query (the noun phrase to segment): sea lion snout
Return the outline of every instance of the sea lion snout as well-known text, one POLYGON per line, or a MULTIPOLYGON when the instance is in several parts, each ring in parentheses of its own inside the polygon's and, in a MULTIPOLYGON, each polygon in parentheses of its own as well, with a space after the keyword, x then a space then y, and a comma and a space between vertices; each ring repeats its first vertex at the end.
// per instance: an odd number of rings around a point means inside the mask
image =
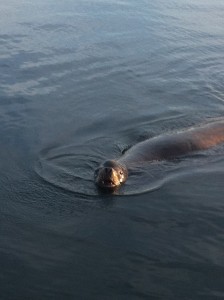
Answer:
POLYGON ((95 172, 95 182, 99 187, 109 189, 114 189, 119 186, 127 179, 127 170, 124 166, 117 162, 112 160, 111 160, 104 162, 95 172))
POLYGON ((103 170, 105 170, 105 174, 108 176, 112 176, 113 172, 114 172, 113 168, 109 167, 107 167, 103 170))

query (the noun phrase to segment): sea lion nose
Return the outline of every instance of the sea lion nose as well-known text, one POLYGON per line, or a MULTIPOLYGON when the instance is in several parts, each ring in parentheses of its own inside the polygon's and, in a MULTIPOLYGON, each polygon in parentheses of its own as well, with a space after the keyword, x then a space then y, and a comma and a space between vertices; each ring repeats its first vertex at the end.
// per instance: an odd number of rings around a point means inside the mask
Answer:
POLYGON ((105 173, 109 176, 111 176, 113 172, 113 169, 109 167, 106 167, 105 169, 105 173))

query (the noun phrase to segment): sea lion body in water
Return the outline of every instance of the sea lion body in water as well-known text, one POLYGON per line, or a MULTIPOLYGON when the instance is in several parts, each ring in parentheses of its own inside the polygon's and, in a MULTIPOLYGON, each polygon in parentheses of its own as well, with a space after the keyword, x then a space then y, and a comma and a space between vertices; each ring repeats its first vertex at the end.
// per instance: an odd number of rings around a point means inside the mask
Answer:
POLYGON ((224 142, 224 120, 222 120, 186 130, 181 132, 163 135, 146 140, 135 145, 125 152, 124 155, 117 159, 104 162, 95 172, 95 183, 102 188, 113 190, 126 181, 128 176, 128 169, 132 167, 137 166, 141 163, 146 162, 173 159, 179 156, 187 154, 196 151, 205 150, 223 142, 224 142))

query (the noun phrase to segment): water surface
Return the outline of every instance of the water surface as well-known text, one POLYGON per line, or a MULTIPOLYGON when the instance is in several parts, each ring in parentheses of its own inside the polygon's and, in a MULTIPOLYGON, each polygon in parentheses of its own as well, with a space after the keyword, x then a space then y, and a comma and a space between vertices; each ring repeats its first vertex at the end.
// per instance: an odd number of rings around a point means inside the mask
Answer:
POLYGON ((5 300, 36 299, 222 299, 224 295, 224 237, 223 233, 224 221, 223 183, 224 171, 224 145, 173 161, 159 163, 137 169, 125 186, 115 195, 100 194, 93 183, 93 170, 105 159, 119 157, 124 149, 146 138, 177 131, 223 117, 224 23, 224 4, 222 0, 209 0, 131 1, 120 0, 64 1, 21 1, 10 0, 1 2, 0 35, 0 133, 1 137, 0 162, 1 203, 0 284, 1 298, 5 300))

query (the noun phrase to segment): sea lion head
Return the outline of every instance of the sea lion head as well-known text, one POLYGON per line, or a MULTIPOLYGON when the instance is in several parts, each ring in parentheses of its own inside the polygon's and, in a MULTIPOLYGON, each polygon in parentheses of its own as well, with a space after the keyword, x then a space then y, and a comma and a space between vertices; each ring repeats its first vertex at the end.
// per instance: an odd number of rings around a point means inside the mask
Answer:
POLYGON ((103 163, 98 169, 97 168, 94 175, 95 183, 101 188, 113 190, 120 186, 121 184, 125 182, 128 176, 128 172, 126 166, 125 166, 114 160, 108 160, 103 163))

